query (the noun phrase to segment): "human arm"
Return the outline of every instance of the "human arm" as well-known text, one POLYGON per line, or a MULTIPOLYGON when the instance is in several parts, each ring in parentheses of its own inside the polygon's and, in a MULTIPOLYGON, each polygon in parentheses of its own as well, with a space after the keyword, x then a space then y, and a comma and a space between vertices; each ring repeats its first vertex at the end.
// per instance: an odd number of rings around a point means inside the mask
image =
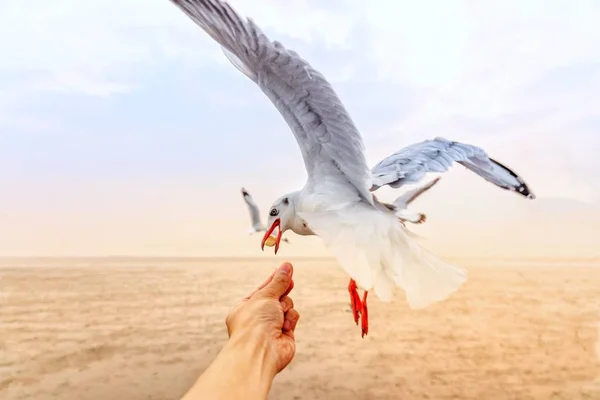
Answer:
POLYGON ((274 376, 287 366, 295 354, 294 330, 300 315, 293 307, 293 301, 288 295, 293 287, 293 269, 290 263, 284 263, 256 290, 241 301, 229 314, 226 321, 229 339, 216 358, 181 400, 210 399, 231 399, 266 400, 274 376))

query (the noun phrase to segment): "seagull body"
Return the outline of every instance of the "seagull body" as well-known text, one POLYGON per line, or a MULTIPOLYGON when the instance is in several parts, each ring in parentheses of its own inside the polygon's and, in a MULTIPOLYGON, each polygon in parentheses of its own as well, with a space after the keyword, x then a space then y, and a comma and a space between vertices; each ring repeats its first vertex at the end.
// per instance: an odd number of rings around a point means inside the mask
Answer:
MULTIPOLYGON (((278 227, 276 252, 283 232, 290 229, 298 235, 318 235, 350 278, 349 289, 355 323, 360 317, 363 337, 368 331, 367 295, 372 289, 381 301, 391 301, 395 287, 403 289, 410 308, 422 308, 445 299, 460 288, 467 279, 466 271, 441 259, 422 248, 410 238, 404 225, 396 214, 397 210, 377 200, 371 192, 384 185, 395 187, 420 180, 429 168, 434 172, 443 169, 442 158, 449 167, 453 160, 440 150, 429 162, 405 163, 397 153, 385 159, 372 170, 367 167, 362 137, 338 96, 323 75, 297 54, 276 41, 269 40, 253 21, 241 18, 228 4, 220 0, 170 0, 176 5, 219 44, 232 64, 256 84, 274 104, 290 127, 300 147, 308 177, 304 188, 277 198, 270 209, 264 242, 278 227), (358 296, 357 287, 365 290, 362 299, 358 296)), ((440 138, 439 146, 456 147, 464 159, 470 156, 460 145, 440 138)), ((519 186, 524 186, 522 193, 529 191, 524 183, 512 177, 512 183, 502 181, 502 185, 517 191, 519 186)), ((487 172, 482 164, 479 169, 487 172)))
MULTIPOLYGON (((242 196, 248 208, 251 220, 251 226, 247 232, 251 235, 258 232, 262 232, 267 230, 265 226, 261 223, 260 211, 256 203, 252 197, 246 189, 242 188, 241 190, 242 196)), ((289 239, 283 237, 282 241, 289 243, 289 239)))

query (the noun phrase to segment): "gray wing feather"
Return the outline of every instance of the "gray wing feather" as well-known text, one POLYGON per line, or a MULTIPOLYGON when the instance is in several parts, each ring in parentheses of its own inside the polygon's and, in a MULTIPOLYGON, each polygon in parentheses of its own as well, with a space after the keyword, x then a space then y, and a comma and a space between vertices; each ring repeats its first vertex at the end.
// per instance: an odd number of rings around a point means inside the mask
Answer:
POLYGON ((264 227, 261 222, 259 209, 254 200, 248 192, 242 187, 242 195, 244 200, 247 205, 250 214, 252 227, 257 231, 264 230, 264 227))
POLYGON ((221 45, 228 59, 242 72, 258 85, 280 112, 292 130, 300 148, 310 180, 319 174, 339 174, 352 185, 363 199, 372 204, 370 175, 364 154, 364 146, 361 136, 337 95, 327 80, 307 62, 295 52, 284 48, 282 44, 270 41, 255 23, 249 19, 244 20, 225 2, 218 0, 170 0, 176 5, 217 42, 221 45))
POLYGON ((442 178, 437 176, 435 179, 428 183, 422 186, 415 189, 409 191, 398 197, 392 204, 398 209, 406 209, 410 203, 414 201, 414 200, 434 186, 442 178))
POLYGON ((475 146, 447 140, 438 136, 432 140, 428 140, 411 145, 389 156, 372 168, 372 191, 386 185, 397 188, 403 185, 417 183, 429 172, 445 172, 456 162, 464 166, 488 181, 503 189, 514 191, 525 197, 533 199, 536 197, 530 190, 524 180, 513 171, 488 156, 484 150, 475 146))

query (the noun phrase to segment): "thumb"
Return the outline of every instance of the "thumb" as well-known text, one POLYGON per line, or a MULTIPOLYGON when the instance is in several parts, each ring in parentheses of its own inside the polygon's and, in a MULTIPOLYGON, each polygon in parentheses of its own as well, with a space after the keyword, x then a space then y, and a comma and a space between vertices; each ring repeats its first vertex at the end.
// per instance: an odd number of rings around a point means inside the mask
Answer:
POLYGON ((293 268, 291 264, 285 261, 277 270, 274 275, 272 279, 264 288, 259 291, 260 295, 267 297, 280 298, 288 289, 292 281, 293 268))

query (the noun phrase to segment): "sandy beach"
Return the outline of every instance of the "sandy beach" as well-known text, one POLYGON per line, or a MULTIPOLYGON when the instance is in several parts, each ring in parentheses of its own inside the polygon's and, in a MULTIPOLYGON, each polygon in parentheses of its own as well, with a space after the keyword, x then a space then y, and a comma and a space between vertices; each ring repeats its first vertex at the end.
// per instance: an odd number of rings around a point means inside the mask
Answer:
POLYGON ((0 119, 0 400, 179 400, 214 359, 228 339, 225 321, 229 311, 285 260, 295 264, 293 300, 300 317, 295 334, 297 349, 291 364, 274 379, 268 400, 600 400, 600 1, 314 1, 221 0, 151 1, 0 1, 0 119), (338 254, 355 279, 384 267, 403 285, 431 285, 404 272, 406 263, 422 248, 468 270, 468 282, 444 301, 419 310, 410 309, 400 288, 388 304, 368 295, 369 334, 364 339, 353 319, 347 286, 350 278, 333 257, 338 254), (285 238, 278 250, 260 245, 267 232, 285 238), (396 218, 403 220, 410 235, 398 232, 396 218))
MULTIPOLYGON (((374 298, 370 304, 371 332, 364 340, 348 309, 347 278, 332 259, 296 259, 294 299, 302 318, 297 329, 297 355, 290 367, 276 378, 270 399, 600 399, 600 290, 600 259, 485 259, 453 260, 470 269, 470 280, 461 291, 445 302, 420 311, 409 310, 400 291, 393 302, 385 305, 374 298)), ((277 259, 90 259, 4 260, 0 272, 1 306, 0 311, 0 399, 77 399, 84 400, 117 399, 178 399, 216 354, 226 337, 224 319, 229 308, 277 265, 277 259)))

